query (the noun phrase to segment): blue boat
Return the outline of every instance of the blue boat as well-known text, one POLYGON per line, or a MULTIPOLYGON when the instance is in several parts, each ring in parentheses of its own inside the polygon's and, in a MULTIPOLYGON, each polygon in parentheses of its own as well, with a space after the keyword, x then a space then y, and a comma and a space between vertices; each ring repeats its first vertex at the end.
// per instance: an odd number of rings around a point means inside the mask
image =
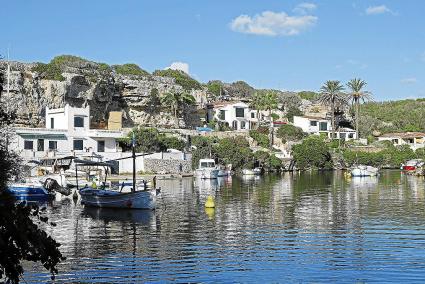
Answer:
POLYGON ((18 200, 44 200, 54 198, 55 194, 54 192, 49 192, 41 183, 35 182, 30 182, 26 183, 14 183, 9 185, 7 191, 18 200))

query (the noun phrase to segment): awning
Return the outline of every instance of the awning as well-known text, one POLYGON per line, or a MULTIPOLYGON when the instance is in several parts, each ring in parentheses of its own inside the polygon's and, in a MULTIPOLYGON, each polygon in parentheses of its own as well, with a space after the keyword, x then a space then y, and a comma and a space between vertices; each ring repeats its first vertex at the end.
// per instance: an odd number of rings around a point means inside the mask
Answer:
POLYGON ((67 140, 67 138, 65 134, 49 133, 50 134, 30 133, 18 133, 18 135, 25 139, 39 139, 58 140, 67 140))

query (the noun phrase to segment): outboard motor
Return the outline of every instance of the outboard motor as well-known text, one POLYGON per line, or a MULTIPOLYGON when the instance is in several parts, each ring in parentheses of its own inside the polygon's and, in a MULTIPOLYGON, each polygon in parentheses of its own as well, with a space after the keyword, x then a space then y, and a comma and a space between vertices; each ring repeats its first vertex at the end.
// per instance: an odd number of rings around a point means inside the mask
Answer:
POLYGON ((44 183, 44 187, 50 192, 58 192, 66 196, 70 195, 72 193, 71 190, 72 189, 61 187, 56 180, 51 178, 47 178, 44 183))

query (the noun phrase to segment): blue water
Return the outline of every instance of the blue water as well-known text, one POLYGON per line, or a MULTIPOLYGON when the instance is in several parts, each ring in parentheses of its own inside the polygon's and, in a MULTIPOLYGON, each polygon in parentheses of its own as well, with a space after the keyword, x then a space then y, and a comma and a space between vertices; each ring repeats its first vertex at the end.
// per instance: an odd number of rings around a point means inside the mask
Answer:
MULTIPOLYGON (((57 227, 47 229, 62 244, 61 249, 67 259, 59 267, 60 272, 54 283, 84 282, 90 283, 191 282, 310 283, 327 282, 348 283, 391 282, 402 283, 425 282, 425 192, 423 179, 404 175, 397 171, 387 171, 377 178, 345 179, 341 173, 309 173, 244 179, 235 177, 214 182, 187 179, 157 181, 163 187, 161 207, 156 212, 88 209, 70 200, 54 201, 48 208, 50 219, 58 223, 57 227), (216 209, 211 211, 205 210, 204 203, 208 194, 216 197, 216 209)), ((27 264, 24 278, 29 283, 44 283, 50 281, 50 276, 39 265, 27 264)))

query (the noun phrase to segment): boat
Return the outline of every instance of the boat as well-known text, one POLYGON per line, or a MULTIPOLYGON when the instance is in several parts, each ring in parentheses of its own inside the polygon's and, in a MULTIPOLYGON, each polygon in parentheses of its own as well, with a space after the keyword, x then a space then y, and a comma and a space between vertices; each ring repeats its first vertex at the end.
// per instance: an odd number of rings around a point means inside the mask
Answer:
POLYGON ((407 171, 415 171, 419 168, 423 167, 425 163, 422 159, 414 159, 407 161, 406 164, 402 164, 401 167, 402 170, 407 171))
MULTIPOLYGON (((153 184, 153 188, 149 188, 147 182, 136 184, 136 165, 135 142, 134 132, 133 134, 132 151, 133 152, 131 157, 127 157, 124 159, 133 158, 133 181, 129 192, 123 191, 125 187, 124 183, 120 188, 115 186, 106 187, 106 181, 108 172, 107 168, 113 166, 113 164, 109 162, 100 162, 76 159, 74 161, 76 173, 79 167, 89 166, 98 167, 104 167, 105 177, 103 184, 100 188, 96 186, 95 188, 86 185, 82 188, 79 188, 78 179, 78 174, 76 174, 77 185, 77 190, 81 197, 81 203, 85 206, 91 206, 103 208, 141 209, 156 209, 157 197, 160 193, 160 189, 156 187, 156 177, 154 177, 153 184)), ((138 156, 142 156, 147 154, 136 155, 138 156)))
POLYGON ((253 169, 243 169, 242 172, 243 175, 260 175, 262 173, 262 169, 258 167, 257 167, 253 169))
POLYGON ((363 165, 357 165, 351 169, 351 176, 356 177, 366 177, 377 176, 379 173, 379 169, 375 167, 363 165))
MULTIPOLYGON (((17 199, 20 200, 29 200, 27 201, 36 200, 44 200, 53 199, 55 195, 53 189, 48 186, 46 187, 47 183, 44 184, 40 182, 36 181, 24 181, 20 182, 14 183, 9 184, 7 188, 7 192, 17 199)), ((53 183, 56 181, 49 180, 48 183, 53 183)))
POLYGON ((216 166, 214 159, 200 159, 198 168, 195 171, 195 175, 203 179, 216 179, 218 176, 219 171, 216 166))
POLYGON ((226 177, 231 175, 232 174, 231 170, 226 168, 225 166, 219 165, 218 167, 217 165, 218 172, 217 176, 220 177, 226 177))

